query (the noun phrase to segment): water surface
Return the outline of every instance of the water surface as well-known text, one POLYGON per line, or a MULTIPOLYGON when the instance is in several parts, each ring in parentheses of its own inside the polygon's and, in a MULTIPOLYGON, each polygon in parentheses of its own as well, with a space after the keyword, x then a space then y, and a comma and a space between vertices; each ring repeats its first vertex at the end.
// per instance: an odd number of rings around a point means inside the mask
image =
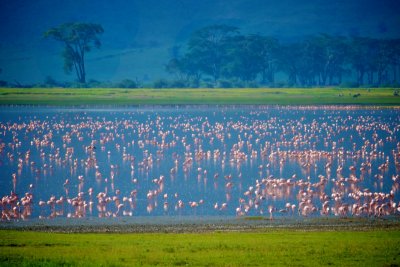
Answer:
POLYGON ((269 106, 159 106, 115 108, 66 108, 15 106, 2 106, 0 112, 0 188, 2 220, 14 220, 36 218, 154 216, 237 216, 261 215, 269 217, 322 216, 385 216, 399 213, 400 114, 399 109, 345 106, 303 107, 269 106))

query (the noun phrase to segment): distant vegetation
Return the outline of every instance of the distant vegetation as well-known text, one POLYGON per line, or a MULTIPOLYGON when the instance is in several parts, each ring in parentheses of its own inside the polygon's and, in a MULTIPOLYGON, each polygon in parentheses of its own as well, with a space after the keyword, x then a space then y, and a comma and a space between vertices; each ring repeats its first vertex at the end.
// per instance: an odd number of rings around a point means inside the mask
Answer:
POLYGON ((187 49, 182 56, 171 59, 165 69, 174 76, 177 81, 185 87, 197 87, 202 83, 209 83, 209 87, 256 87, 260 86, 283 87, 301 86, 305 87, 341 85, 345 87, 371 86, 398 86, 400 79, 400 39, 378 39, 358 37, 349 38, 324 34, 308 37, 297 43, 284 43, 272 37, 255 34, 246 35, 240 34, 238 28, 222 25, 216 25, 203 28, 193 33, 187 44, 187 49), (286 77, 286 83, 277 83, 275 78, 277 74, 286 77), (355 76, 354 82, 344 82, 344 76, 355 76))
POLYGON ((66 23, 54 28, 52 28, 44 33, 45 37, 51 37, 65 45, 64 50, 62 55, 64 59, 64 70, 68 73, 74 70, 78 78, 78 82, 83 84, 86 83, 85 54, 91 50, 92 46, 99 48, 101 44, 98 35, 103 33, 104 31, 101 25, 89 23, 66 23))
POLYGON ((0 87, 14 87, 25 88, 30 87, 97 88, 233 88, 246 88, 269 87, 273 88, 296 87, 322 87, 331 86, 348 88, 367 87, 400 87, 400 39, 377 39, 365 37, 347 37, 322 34, 315 36, 309 36, 300 41, 294 42, 284 42, 270 36, 265 36, 258 34, 241 34, 238 28, 226 25, 214 25, 205 27, 193 32, 186 44, 181 50, 175 51, 174 55, 165 66, 165 70, 170 75, 168 79, 158 79, 144 83, 135 78, 129 78, 114 82, 99 81, 86 78, 85 61, 85 56, 93 47, 100 48, 100 42, 99 36, 104 31, 101 25, 88 23, 66 23, 47 31, 45 35, 65 44, 63 55, 65 72, 76 72, 77 81, 73 82, 59 82, 49 76, 40 84, 21 84, 17 81, 10 83, 0 80, 0 87))

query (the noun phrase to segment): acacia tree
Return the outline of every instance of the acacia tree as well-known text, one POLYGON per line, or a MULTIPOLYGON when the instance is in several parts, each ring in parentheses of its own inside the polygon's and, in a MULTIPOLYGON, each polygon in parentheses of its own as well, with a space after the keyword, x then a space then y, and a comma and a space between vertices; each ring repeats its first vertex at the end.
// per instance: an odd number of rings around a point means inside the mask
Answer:
POLYGON ((225 76, 232 78, 238 78, 245 82, 254 81, 262 69, 262 57, 260 56, 261 44, 260 37, 256 35, 245 36, 241 35, 237 35, 229 39, 227 47, 227 62, 224 63, 223 69, 225 76))
POLYGON ((222 72, 222 69, 226 59, 227 41, 239 31, 236 27, 224 25, 213 25, 201 29, 195 32, 191 37, 189 41, 187 55, 189 60, 195 58, 200 71, 212 77, 215 84, 221 76, 222 72))
POLYGON ((392 83, 395 84, 398 82, 397 77, 398 79, 397 70, 400 65, 400 39, 394 39, 388 41, 391 52, 390 53, 390 64, 392 68, 393 73, 392 78, 392 83))
POLYGON ((176 80, 184 83, 189 86, 193 86, 198 87, 201 77, 201 67, 197 55, 193 55, 189 53, 180 59, 176 58, 171 59, 166 65, 165 68, 168 73, 175 75, 176 80))
POLYGON ((355 70, 357 78, 357 84, 359 85, 363 85, 364 83, 364 77, 367 71, 367 67, 370 55, 368 47, 371 39, 368 38, 356 37, 351 40, 350 47, 350 58, 349 56, 350 63, 353 69, 355 70))
POLYGON ((91 51, 92 46, 99 48, 101 44, 98 36, 104 32, 102 25, 90 23, 66 23, 50 29, 44 33, 45 37, 50 37, 65 44, 63 53, 64 63, 64 70, 69 74, 74 68, 79 82, 82 83, 86 83, 85 58, 85 53, 91 51))
POLYGON ((266 83, 268 82, 272 84, 275 82, 275 74, 278 68, 278 57, 277 55, 281 47, 277 39, 272 37, 268 37, 260 36, 261 46, 259 51, 260 55, 262 64, 262 83, 266 83))
POLYGON ((313 57, 315 70, 315 74, 318 75, 319 85, 333 84, 333 80, 336 76, 338 83, 341 83, 343 73, 345 72, 346 59, 348 56, 348 46, 346 38, 338 36, 331 36, 327 34, 322 34, 310 38, 309 40, 315 48, 315 52, 313 57))

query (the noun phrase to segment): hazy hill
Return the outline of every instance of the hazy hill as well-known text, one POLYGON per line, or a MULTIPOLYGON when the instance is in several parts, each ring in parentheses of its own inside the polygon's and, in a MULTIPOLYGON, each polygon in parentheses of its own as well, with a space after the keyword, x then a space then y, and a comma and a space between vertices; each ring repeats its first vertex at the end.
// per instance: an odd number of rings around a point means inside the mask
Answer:
POLYGON ((43 81, 47 75, 59 80, 74 80, 74 75, 64 75, 60 54, 63 47, 55 41, 43 39, 43 32, 49 28, 65 22, 79 21, 99 23, 105 28, 101 50, 90 52, 88 59, 88 79, 117 81, 126 78, 137 78, 141 80, 152 80, 166 75, 163 66, 177 49, 183 45, 194 30, 210 24, 221 23, 237 26, 245 33, 259 33, 275 36, 286 42, 303 36, 320 33, 328 33, 340 35, 356 35, 380 37, 400 37, 400 5, 398 0, 341 0, 337 1, 315 0, 306 1, 286 0, 273 1, 269 0, 200 0, 149 0, 145 1, 101 0, 82 0, 78 1, 64 0, 2 0, 0 4, 0 68, 4 69, 0 76, 0 80, 17 81, 27 83, 43 81))

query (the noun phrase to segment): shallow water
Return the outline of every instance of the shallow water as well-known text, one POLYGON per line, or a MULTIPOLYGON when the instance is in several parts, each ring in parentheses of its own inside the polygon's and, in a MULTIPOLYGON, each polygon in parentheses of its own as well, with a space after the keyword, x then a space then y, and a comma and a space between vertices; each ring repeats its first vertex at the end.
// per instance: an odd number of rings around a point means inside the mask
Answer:
POLYGON ((382 216, 399 213, 399 202, 400 110, 387 108, 335 106, 320 107, 240 106, 196 106, 101 108, 70 108, 2 106, 0 112, 0 188, 2 220, 14 220, 22 218, 155 216, 231 216, 257 215, 286 217, 295 216, 382 216), (13 200, 11 191, 18 195, 13 200))

